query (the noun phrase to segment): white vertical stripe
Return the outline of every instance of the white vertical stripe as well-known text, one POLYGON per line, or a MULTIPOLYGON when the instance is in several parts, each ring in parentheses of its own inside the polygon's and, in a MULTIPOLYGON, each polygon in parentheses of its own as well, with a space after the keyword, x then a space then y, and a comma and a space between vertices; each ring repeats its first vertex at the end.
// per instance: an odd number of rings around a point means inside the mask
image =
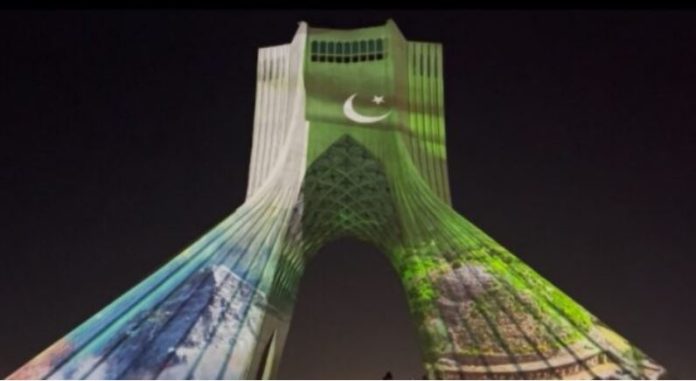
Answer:
POLYGON ((253 130, 252 149, 247 194, 247 198, 255 190, 258 185, 258 168, 260 144, 260 128, 262 116, 263 82, 265 73, 264 66, 265 55, 263 49, 259 49, 257 56, 257 75, 256 88, 255 109, 253 130))

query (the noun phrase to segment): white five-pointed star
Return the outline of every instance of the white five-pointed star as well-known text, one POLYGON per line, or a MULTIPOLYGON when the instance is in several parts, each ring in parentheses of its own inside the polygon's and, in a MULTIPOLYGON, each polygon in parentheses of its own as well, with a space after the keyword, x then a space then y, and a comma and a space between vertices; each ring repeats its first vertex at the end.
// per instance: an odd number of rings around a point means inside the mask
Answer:
POLYGON ((375 96, 377 95, 373 96, 372 102, 378 105, 384 103, 384 96, 375 96))

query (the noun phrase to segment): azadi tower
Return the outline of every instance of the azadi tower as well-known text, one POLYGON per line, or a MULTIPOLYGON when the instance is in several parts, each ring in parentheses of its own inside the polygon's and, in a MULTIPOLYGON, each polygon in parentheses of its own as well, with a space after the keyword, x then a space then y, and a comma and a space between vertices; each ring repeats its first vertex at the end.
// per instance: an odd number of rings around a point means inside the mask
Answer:
POLYGON ((426 372, 430 378, 555 379, 659 378, 664 372, 662 368, 454 210, 451 205, 445 146, 442 45, 407 41, 392 20, 381 26, 351 30, 313 28, 301 23, 292 43, 259 49, 253 143, 246 200, 237 210, 167 264, 15 372, 9 378, 110 379, 207 379, 274 378, 290 325, 299 282, 307 262, 327 242, 346 235, 373 244, 387 256, 401 280, 417 331, 426 372))

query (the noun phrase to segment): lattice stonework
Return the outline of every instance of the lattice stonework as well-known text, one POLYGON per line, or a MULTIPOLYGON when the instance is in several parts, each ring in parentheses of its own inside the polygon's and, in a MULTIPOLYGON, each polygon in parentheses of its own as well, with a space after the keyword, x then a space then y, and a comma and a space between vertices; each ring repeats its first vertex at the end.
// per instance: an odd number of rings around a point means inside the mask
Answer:
POLYGON ((375 242, 398 233, 398 220, 390 192, 388 179, 380 162, 366 149, 349 136, 345 135, 330 146, 321 156, 317 158, 307 170, 303 187, 304 208, 303 219, 303 231, 308 232, 305 240, 317 249, 325 243, 343 236, 351 236, 366 241, 375 242))
POLYGON ((112 379, 195 378, 210 379, 271 378, 276 373, 286 339, 298 285, 307 261, 326 243, 345 235, 371 243, 387 255, 400 277, 418 333, 425 367, 431 378, 575 378, 658 378, 665 370, 451 208, 445 143, 442 47, 438 44, 407 41, 391 20, 382 26, 352 30, 312 29, 302 22, 291 44, 259 49, 252 154, 246 200, 236 211, 167 264, 15 372, 9 378, 112 379))

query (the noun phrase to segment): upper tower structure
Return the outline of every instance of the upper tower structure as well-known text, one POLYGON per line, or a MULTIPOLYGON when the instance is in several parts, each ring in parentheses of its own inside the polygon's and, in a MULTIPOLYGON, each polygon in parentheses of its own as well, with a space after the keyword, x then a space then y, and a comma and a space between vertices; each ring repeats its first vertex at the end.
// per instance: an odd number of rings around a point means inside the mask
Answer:
POLYGON ((421 344, 423 361, 430 378, 657 378, 663 369, 455 211, 450 202, 444 122, 444 79, 442 45, 435 43, 407 41, 391 20, 382 26, 349 30, 310 28, 302 22, 291 44, 259 49, 252 153, 246 200, 236 211, 170 262, 11 375, 10 378, 128 378, 269 378, 275 375, 290 324, 298 284, 306 264, 325 243, 346 235, 371 243, 387 255, 402 282, 421 344))

